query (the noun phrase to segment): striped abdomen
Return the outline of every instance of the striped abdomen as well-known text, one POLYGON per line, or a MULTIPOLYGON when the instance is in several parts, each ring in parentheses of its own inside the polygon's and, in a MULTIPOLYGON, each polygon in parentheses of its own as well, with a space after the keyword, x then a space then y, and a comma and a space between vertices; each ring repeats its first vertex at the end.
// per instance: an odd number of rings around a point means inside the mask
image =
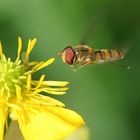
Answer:
POLYGON ((103 62, 112 61, 116 60, 123 59, 125 55, 125 52, 120 50, 112 50, 102 49, 100 50, 95 50, 93 56, 93 61, 98 63, 103 62))

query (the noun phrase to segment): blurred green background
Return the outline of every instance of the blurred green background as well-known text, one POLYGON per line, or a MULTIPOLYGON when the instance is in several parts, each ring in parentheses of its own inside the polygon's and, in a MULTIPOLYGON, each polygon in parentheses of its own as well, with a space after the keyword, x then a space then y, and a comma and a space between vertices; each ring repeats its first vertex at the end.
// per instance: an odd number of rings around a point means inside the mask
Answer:
POLYGON ((17 37, 20 36, 24 39, 24 49, 26 49, 28 39, 31 38, 37 37, 38 41, 36 46, 32 53, 31 58, 33 60, 45 60, 51 57, 55 57, 56 61, 49 67, 38 72, 33 78, 37 78, 44 72, 47 80, 65 80, 70 82, 70 88, 67 94, 63 96, 52 96, 64 102, 67 108, 70 108, 80 113, 85 120, 91 134, 91 140, 140 140, 140 61, 140 4, 139 0, 68 0, 23 0, 0 0, 0 38, 4 47, 5 53, 15 59, 17 48, 17 37), (91 65, 79 70, 75 73, 69 66, 63 63, 57 55, 57 53, 67 46, 70 45, 77 45, 86 33, 92 24, 94 29, 87 44, 95 48, 115 48, 115 45, 126 40, 131 41, 133 45, 124 60, 120 62, 126 65, 130 65, 132 69, 128 70, 124 69, 115 65, 106 64, 97 66, 91 65))

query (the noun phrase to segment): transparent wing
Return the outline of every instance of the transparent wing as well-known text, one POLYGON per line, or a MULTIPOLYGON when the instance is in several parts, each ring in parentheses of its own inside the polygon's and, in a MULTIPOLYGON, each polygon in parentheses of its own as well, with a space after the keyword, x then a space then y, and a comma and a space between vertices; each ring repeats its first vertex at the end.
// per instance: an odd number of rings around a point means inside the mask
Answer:
POLYGON ((83 45, 88 44, 89 40, 90 42, 90 36, 91 38, 94 34, 95 36, 96 30, 98 27, 97 27, 103 18, 104 16, 104 12, 102 11, 97 11, 93 16, 90 22, 90 24, 88 30, 86 30, 85 34, 81 40, 79 44, 83 45))

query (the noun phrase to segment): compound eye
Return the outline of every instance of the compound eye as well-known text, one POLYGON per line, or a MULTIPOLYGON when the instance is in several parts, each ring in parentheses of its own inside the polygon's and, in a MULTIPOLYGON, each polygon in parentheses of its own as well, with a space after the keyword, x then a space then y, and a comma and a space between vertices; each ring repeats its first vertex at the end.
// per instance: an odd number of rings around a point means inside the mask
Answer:
POLYGON ((71 66, 73 64, 74 56, 75 58, 75 53, 73 49, 71 48, 73 47, 67 47, 65 50, 65 59, 66 63, 70 64, 71 66))

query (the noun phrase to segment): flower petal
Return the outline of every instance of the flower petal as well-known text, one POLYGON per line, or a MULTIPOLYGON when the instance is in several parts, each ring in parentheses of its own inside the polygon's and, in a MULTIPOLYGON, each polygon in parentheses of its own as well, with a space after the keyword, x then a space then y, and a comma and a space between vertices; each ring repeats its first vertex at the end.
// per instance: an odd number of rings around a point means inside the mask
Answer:
POLYGON ((21 89, 21 87, 17 85, 15 85, 16 91, 17 100, 19 101, 22 100, 21 89))
POLYGON ((22 47, 22 41, 21 37, 18 37, 18 51, 17 58, 19 59, 22 47))
MULTIPOLYGON (((76 129, 85 124, 82 118, 78 114, 71 110, 60 107, 54 107, 48 106, 41 109, 40 110, 37 114, 33 114, 29 112, 31 111, 25 111, 29 113, 27 114, 30 119, 30 121, 27 125, 24 121, 24 119, 21 119, 20 115, 19 117, 19 123, 22 133, 26 140, 59 140, 63 139, 67 136, 69 135, 76 129)), ((28 107, 27 110, 29 109, 28 107)))
POLYGON ((35 39, 31 40, 29 38, 28 45, 26 54, 26 58, 28 58, 30 53, 31 53, 31 52, 37 41, 36 37, 35 39))
POLYGON ((66 90, 68 90, 68 87, 63 87, 65 88, 47 88, 42 91, 49 93, 50 94, 58 95, 62 95, 66 93, 66 90))
POLYGON ((55 61, 55 58, 50 58, 50 59, 44 62, 42 62, 38 64, 34 67, 33 68, 34 72, 39 70, 45 67, 46 67, 55 61))
POLYGON ((31 87, 31 82, 32 78, 30 73, 27 78, 27 90, 29 91, 31 87))
POLYGON ((6 121, 7 117, 7 115, 8 107, 2 102, 0 102, 0 140, 3 140, 3 135, 6 121))
POLYGON ((56 95, 61 95, 66 93, 66 90, 69 88, 65 87, 67 88, 54 88, 54 91, 53 88, 43 88, 37 89, 31 93, 33 94, 31 95, 39 94, 37 93, 44 92, 56 95), (57 89, 58 89, 58 90, 57 91, 57 89))
POLYGON ((81 127, 78 129, 73 133, 64 140, 89 140, 90 138, 90 134, 89 129, 85 126, 83 127, 81 127))
POLYGON ((31 98, 32 102, 32 104, 38 103, 40 105, 56 106, 63 107, 65 106, 63 103, 55 99, 48 96, 45 96, 40 94, 36 94, 35 97, 33 94, 33 97, 30 93, 29 97, 31 98))
MULTIPOLYGON (((44 86, 61 86, 59 87, 64 86, 65 86, 69 84, 69 82, 65 81, 43 81, 42 84, 44 86)), ((38 83, 38 81, 33 80, 33 82, 32 80, 33 84, 37 85, 38 83)))
POLYGON ((3 52, 2 48, 2 44, 0 40, 0 57, 3 52))
POLYGON ((34 89, 34 90, 39 88, 41 85, 45 77, 44 73, 40 78, 38 82, 38 84, 34 89))

